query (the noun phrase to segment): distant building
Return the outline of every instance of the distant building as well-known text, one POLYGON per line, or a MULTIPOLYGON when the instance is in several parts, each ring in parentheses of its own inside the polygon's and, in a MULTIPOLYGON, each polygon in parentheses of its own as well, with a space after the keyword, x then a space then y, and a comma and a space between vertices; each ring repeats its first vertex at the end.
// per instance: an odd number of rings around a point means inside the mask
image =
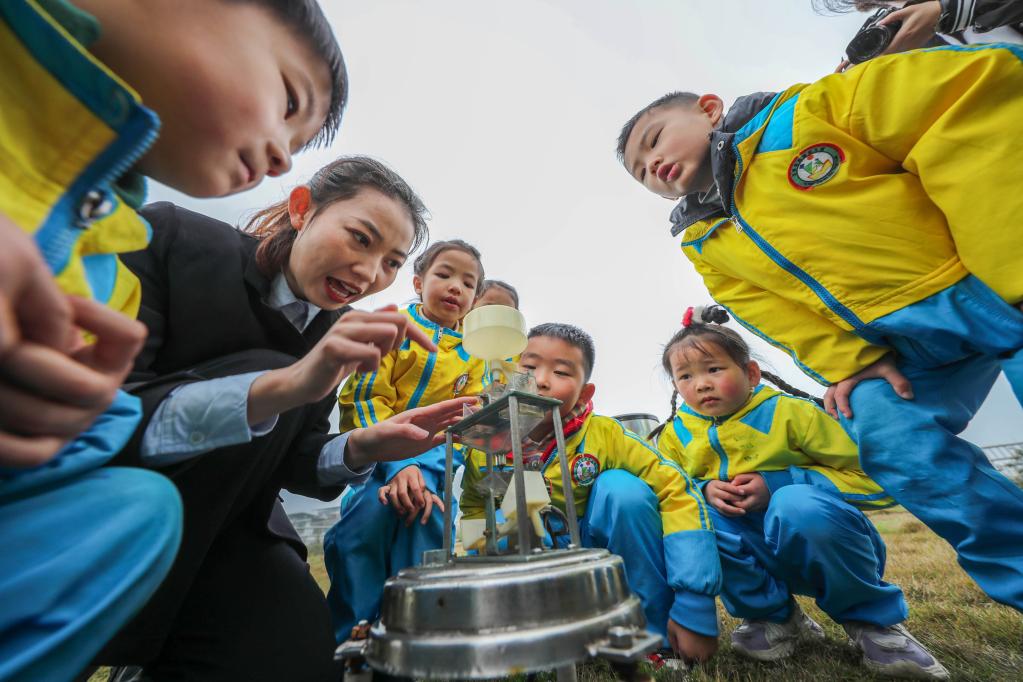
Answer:
POLYGON ((994 467, 1010 478, 1023 485, 1023 442, 1013 443, 983 447, 982 449, 994 467))
POLYGON ((310 512, 299 512, 288 514, 289 518, 302 540, 311 551, 322 551, 323 535, 339 520, 339 506, 335 504, 330 507, 326 507, 310 512))

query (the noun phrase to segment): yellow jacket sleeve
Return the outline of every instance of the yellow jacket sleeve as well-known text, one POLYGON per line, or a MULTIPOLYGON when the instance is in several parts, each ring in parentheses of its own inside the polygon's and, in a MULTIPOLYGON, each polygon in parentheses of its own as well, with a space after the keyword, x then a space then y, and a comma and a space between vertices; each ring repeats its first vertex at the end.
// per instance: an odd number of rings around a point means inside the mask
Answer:
POLYGON ((797 366, 809 376, 823 385, 837 382, 849 377, 882 357, 888 349, 869 343, 851 331, 840 328, 831 321, 804 307, 742 280, 725 275, 701 259, 695 259, 694 264, 715 300, 729 310, 738 323, 750 331, 790 355, 797 366), (741 311, 741 318, 733 311, 741 311))
POLYGON ((906 171, 917 176, 929 198, 945 215, 963 266, 1012 304, 1023 300, 1023 278, 1018 275, 1022 262, 1011 254, 1019 254, 1019 217, 1023 210, 1023 196, 1016 189, 1023 164, 1023 138, 1017 133, 1023 110, 1023 50, 1017 45, 994 44, 985 46, 954 46, 918 51, 873 60, 853 69, 841 87, 813 88, 824 109, 849 112, 847 121, 841 121, 851 134, 900 164, 906 171))
POLYGON ((789 433, 791 449, 801 452, 818 464, 805 467, 823 475, 834 483, 845 500, 856 506, 865 509, 883 508, 893 505, 894 501, 861 468, 858 448, 839 423, 822 410, 808 405, 802 412, 806 419, 801 420, 804 426, 801 434, 789 433))
POLYGON ((793 450, 802 452, 816 463, 835 469, 849 469, 860 470, 859 455, 858 449, 839 422, 829 416, 826 412, 808 404, 806 409, 800 411, 803 418, 793 424, 801 427, 799 434, 790 429, 789 438, 789 447, 793 450))
POLYGON ((688 476, 692 477, 691 469, 688 465, 685 453, 685 447, 674 432, 674 417, 668 421, 658 436, 656 443, 656 448, 661 455, 678 465, 685 471, 688 476))
POLYGON ((366 427, 389 418, 397 411, 397 392, 393 379, 392 373, 397 351, 384 356, 377 371, 370 373, 358 373, 350 376, 339 394, 340 416, 340 432, 344 433, 353 429, 366 427))
POLYGON ((622 469, 634 475, 648 484, 658 498, 664 536, 683 530, 711 530, 711 524, 703 497, 692 481, 680 466, 668 459, 637 436, 623 429, 615 447, 605 449, 608 454, 604 469, 622 469))

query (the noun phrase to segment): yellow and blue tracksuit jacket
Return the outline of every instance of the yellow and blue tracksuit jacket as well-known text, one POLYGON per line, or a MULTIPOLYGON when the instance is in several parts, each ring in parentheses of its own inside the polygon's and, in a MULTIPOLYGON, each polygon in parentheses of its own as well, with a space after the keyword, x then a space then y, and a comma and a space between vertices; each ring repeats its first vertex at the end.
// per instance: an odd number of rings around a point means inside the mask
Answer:
MULTIPOLYGON (((4 152, 0 161, 0 211, 33 237, 64 292, 96 299, 134 318, 140 303, 140 282, 114 255, 147 247, 150 229, 115 186, 155 140, 159 123, 155 114, 142 105, 138 94, 86 50, 82 43, 33 0, 13 0, 0 4, 0 101, 0 135, 4 152)), ((62 3, 46 3, 61 8, 62 3)))
POLYGON ((757 472, 763 476, 772 494, 785 485, 809 484, 836 492, 850 504, 865 510, 882 508, 894 504, 890 497, 860 469, 858 449, 840 424, 811 402, 759 385, 748 402, 735 414, 721 418, 704 416, 684 405, 661 433, 657 445, 662 454, 681 465, 689 476, 698 481, 701 489, 710 480, 728 481, 740 474, 757 472))
POLYGON ((726 216, 675 219, 675 233, 684 230, 682 248, 703 278, 710 294, 747 328, 791 355, 805 372, 823 384, 840 381, 873 363, 889 350, 882 335, 872 332, 870 322, 916 303, 974 274, 1010 304, 1023 300, 1018 224, 1023 210, 1023 193, 1014 190, 1023 183, 1023 139, 1016 133, 1023 116, 1023 51, 1019 45, 994 45, 936 48, 875 59, 809 85, 796 85, 779 94, 733 135, 712 143, 711 155, 729 151, 735 166, 730 188, 715 171, 726 216))
MULTIPOLYGON (((625 470, 647 483, 658 498, 664 539, 664 554, 668 583, 673 590, 712 596, 720 591, 720 565, 707 505, 701 493, 681 468, 612 418, 590 414, 578 430, 568 435, 565 445, 568 464, 572 477, 575 510, 580 518, 585 515, 592 484, 601 472, 614 469, 625 470)), ((478 487, 486 468, 486 456, 481 450, 468 449, 460 505, 464 518, 483 518, 484 498, 478 487)), ((562 473, 556 447, 541 470, 547 481, 553 505, 565 512, 562 473)))
MULTIPOLYGON (((407 306, 404 312, 411 321, 425 332, 438 347, 438 352, 429 352, 407 339, 400 349, 384 356, 376 372, 351 375, 341 391, 338 399, 341 408, 340 431, 346 432, 355 428, 366 427, 409 409, 437 403, 451 398, 479 394, 484 386, 485 362, 468 354, 463 348, 461 333, 434 323, 421 314, 419 304, 407 306)), ((436 449, 416 459, 377 464, 388 480, 402 468, 413 461, 432 470, 437 467, 436 449)), ((439 461, 440 473, 443 476, 443 461, 439 461)))
MULTIPOLYGON (((51 0, 4 0, 0 5, 0 119, 0 212, 32 237, 63 291, 99 301, 134 318, 141 299, 139 281, 118 259, 116 253, 146 248, 150 228, 135 210, 144 192, 144 178, 128 172, 156 138, 159 121, 154 113, 142 105, 138 94, 87 51, 84 44, 99 35, 96 20, 64 3, 51 0), (131 206, 125 198, 138 199, 131 206)), ((140 415, 138 400, 122 392, 88 435, 70 444, 47 469, 53 476, 62 469, 95 466, 116 453, 133 432, 140 415)))

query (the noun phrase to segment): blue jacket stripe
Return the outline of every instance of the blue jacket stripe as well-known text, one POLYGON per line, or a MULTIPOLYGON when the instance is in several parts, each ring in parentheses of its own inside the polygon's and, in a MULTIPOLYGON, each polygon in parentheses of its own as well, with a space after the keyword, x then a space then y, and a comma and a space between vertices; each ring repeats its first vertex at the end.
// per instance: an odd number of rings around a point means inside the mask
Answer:
POLYGON ((772 115, 757 147, 757 153, 762 153, 790 149, 793 143, 792 131, 795 105, 799 98, 798 93, 781 104, 772 115))
POLYGON ((723 218, 711 226, 705 234, 698 238, 691 240, 680 242, 680 248, 684 249, 689 246, 694 246, 698 253, 702 253, 703 242, 713 235, 716 230, 722 225, 728 222, 730 218, 723 218))
POLYGON ((378 420, 375 414, 375 410, 372 399, 373 395, 373 385, 378 374, 375 370, 370 376, 364 392, 364 398, 372 423, 377 423, 378 420))
MULTIPOLYGON (((436 363, 437 356, 437 352, 431 352, 428 357, 422 374, 415 390, 406 406, 406 409, 412 409, 417 407, 427 387, 436 363)), ((440 335, 438 330, 434 335, 434 343, 437 343, 440 335)))
POLYGON ((356 408, 358 420, 362 427, 366 427, 370 425, 367 420, 363 409, 362 400, 360 394, 366 378, 366 374, 361 374, 357 385, 354 394, 353 402, 356 408))
POLYGON ((686 428, 681 418, 677 416, 673 420, 672 424, 674 432, 683 446, 688 446, 693 437, 691 432, 686 428))
POLYGON ((993 43, 974 45, 951 45, 928 48, 921 51, 956 51, 971 52, 992 49, 1007 49, 1023 62, 1023 46, 1016 44, 1004 43, 993 43))
POLYGON ((86 277, 90 287, 93 299, 105 304, 110 301, 116 284, 118 265, 117 257, 112 254, 94 254, 82 257, 82 261, 86 277))
POLYGON ((735 139, 739 142, 746 139, 766 122, 771 113, 773 108, 784 93, 780 92, 771 99, 769 103, 735 133, 735 139))
MULTIPOLYGON (((735 199, 738 182, 732 187, 731 204, 731 211, 735 220, 744 228, 743 232, 753 241, 755 245, 778 265, 798 279, 812 291, 831 310, 842 318, 856 330, 862 330, 867 327, 854 313, 836 299, 829 291, 806 272, 790 261, 761 236, 755 230, 739 213, 735 199)), ((740 178, 743 170, 743 161, 738 148, 740 135, 738 132, 733 140, 733 151, 737 160, 736 179, 740 178)), ((739 132, 745 131, 749 124, 739 132)))

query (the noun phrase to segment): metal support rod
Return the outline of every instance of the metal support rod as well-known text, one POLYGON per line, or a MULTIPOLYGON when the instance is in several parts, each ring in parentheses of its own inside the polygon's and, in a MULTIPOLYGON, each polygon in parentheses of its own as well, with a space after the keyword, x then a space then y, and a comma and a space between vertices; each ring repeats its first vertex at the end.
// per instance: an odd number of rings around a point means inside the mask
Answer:
POLYGON ((559 407, 553 407, 552 421, 562 476, 563 493, 565 500, 565 508, 570 534, 571 543, 577 548, 581 547, 580 535, 571 480, 571 472, 568 467, 566 448, 560 412, 559 407))
POLYGON ((452 506, 453 484, 453 436, 450 428, 446 433, 446 446, 444 492, 444 542, 443 546, 446 563, 452 562, 452 544, 453 516, 452 506))
POLYGON ((567 665, 556 667, 556 676, 557 682, 576 682, 577 678, 576 673, 576 665, 573 663, 567 665))
POLYGON ((527 509, 522 446, 522 437, 519 420, 518 398, 511 394, 508 399, 508 404, 513 458, 514 476, 516 491, 516 507, 519 547, 519 553, 524 556, 529 556, 532 547, 530 518, 528 518, 527 509))
POLYGON ((485 554, 490 555, 498 555, 495 493, 493 486, 497 479, 495 467, 496 459, 494 453, 488 450, 486 453, 486 465, 491 481, 491 485, 485 496, 485 515, 487 536, 485 546, 485 554))

